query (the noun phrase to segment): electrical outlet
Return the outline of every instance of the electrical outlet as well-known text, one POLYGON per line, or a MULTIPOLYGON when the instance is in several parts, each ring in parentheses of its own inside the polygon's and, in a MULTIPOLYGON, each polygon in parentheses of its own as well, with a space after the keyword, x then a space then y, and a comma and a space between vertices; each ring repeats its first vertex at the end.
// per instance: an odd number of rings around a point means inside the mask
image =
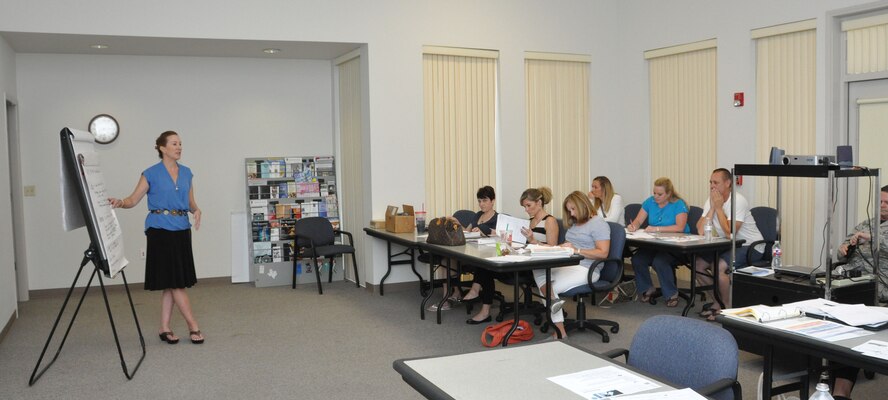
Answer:
POLYGON ((28 185, 23 187, 23 193, 25 197, 35 197, 36 195, 36 186, 34 185, 28 185))
POLYGON ((140 251, 140 258, 143 260, 147 259, 146 258, 146 252, 145 248, 141 248, 140 251))

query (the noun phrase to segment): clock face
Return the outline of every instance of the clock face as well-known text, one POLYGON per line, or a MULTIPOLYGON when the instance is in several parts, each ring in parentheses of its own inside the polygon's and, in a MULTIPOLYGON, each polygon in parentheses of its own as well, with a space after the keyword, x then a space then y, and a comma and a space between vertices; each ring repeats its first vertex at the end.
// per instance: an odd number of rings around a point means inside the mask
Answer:
POLYGON ((112 116, 105 114, 100 114, 92 118, 89 124, 89 130, 93 135, 97 143, 106 144, 113 142, 119 135, 119 126, 117 120, 112 116))

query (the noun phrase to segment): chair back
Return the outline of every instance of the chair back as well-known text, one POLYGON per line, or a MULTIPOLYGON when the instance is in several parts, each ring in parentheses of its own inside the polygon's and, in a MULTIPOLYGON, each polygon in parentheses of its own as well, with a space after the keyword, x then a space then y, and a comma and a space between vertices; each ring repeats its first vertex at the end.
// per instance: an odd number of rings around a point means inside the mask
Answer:
MULTIPOLYGON (((323 217, 307 217, 296 221, 294 230, 298 235, 302 235, 308 237, 313 241, 315 246, 324 246, 334 244, 335 239, 332 225, 328 219, 323 217)), ((297 248, 311 247, 311 243, 305 238, 297 236, 296 241, 297 248)))
MULTIPOLYGON (((738 346, 732 335, 726 330, 719 326, 694 319, 670 315, 659 315, 648 319, 640 326, 632 340, 628 357, 628 364, 632 366, 651 373, 676 385, 693 389, 698 389, 725 378, 733 380, 737 380, 738 358, 738 346)), ((731 389, 727 389, 710 396, 717 399, 729 399, 734 397, 731 389)))
POLYGON ((556 218, 557 225, 559 230, 558 237, 558 245, 562 244, 566 242, 566 230, 567 230, 564 223, 562 219, 558 218, 556 218))
POLYGON ((470 210, 457 210, 453 215, 454 219, 455 217, 464 228, 468 226, 474 219, 476 213, 470 210))
POLYGON ((623 253, 626 241, 626 236, 624 227, 617 223, 612 222, 608 222, 610 229, 610 246, 608 256, 608 261, 605 261, 604 266, 600 273, 599 281, 603 283, 619 283, 622 278, 623 272, 623 253))
MULTIPOLYGON (((771 257, 771 253, 772 243, 777 240, 777 212, 774 208, 762 206, 752 208, 750 211, 755 221, 756 226, 762 235, 765 242, 765 248, 760 258, 764 260, 770 261, 771 257)), ((754 254, 750 254, 751 259, 754 258, 754 254)), ((758 252, 753 250, 757 257, 758 252)))
POLYGON ((696 235, 700 234, 697 229, 697 224, 701 217, 703 213, 703 209, 699 207, 695 206, 690 206, 689 209, 687 223, 690 229, 690 233, 696 235))
MULTIPOLYGON (((629 203, 624 208, 624 213, 625 225, 628 226, 637 216, 642 206, 640 203, 629 203)), ((648 226, 646 219, 638 229, 642 229, 648 226)))

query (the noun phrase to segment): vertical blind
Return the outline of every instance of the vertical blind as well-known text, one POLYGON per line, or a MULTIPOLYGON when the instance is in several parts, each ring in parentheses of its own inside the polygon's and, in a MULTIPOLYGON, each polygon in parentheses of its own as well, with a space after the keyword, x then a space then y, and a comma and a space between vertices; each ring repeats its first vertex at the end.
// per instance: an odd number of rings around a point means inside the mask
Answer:
POLYGON ((884 71, 888 70, 888 13, 875 16, 846 21, 842 22, 842 30, 846 32, 847 60, 847 74, 857 74, 884 71))
POLYGON ((716 166, 717 108, 717 52, 715 39, 686 45, 649 51, 644 54, 649 61, 651 141, 651 171, 653 179, 663 176, 670 178, 678 192, 689 205, 702 205, 708 197, 708 183, 711 172, 716 166))
MULTIPOLYGON (((814 28, 798 31, 768 36, 759 36, 756 40, 756 100, 757 104, 756 127, 756 161, 761 164, 768 164, 770 147, 775 146, 783 149, 789 154, 815 154, 815 89, 816 65, 815 52, 816 36, 814 28)), ((812 261, 814 187, 813 180, 805 178, 781 178, 781 241, 784 254, 784 264, 812 265, 812 261)), ((756 204, 776 206, 776 178, 756 177, 756 204)))
POLYGON ((459 209, 475 209, 475 194, 478 188, 487 185, 495 185, 496 169, 495 146, 497 79, 497 52, 481 50, 424 47, 423 61, 426 207, 430 217, 448 215, 459 209))
POLYGON ((543 53, 527 53, 525 61, 527 152, 527 167, 528 187, 548 186, 552 189, 553 199, 548 211, 561 219, 561 200, 574 190, 587 191, 590 183, 589 172, 589 62, 573 54, 560 60, 556 55, 543 53))
MULTIPOLYGON (((350 231, 360 230, 365 221, 362 210, 364 193, 363 176, 361 86, 360 69, 360 57, 355 57, 338 65, 339 73, 339 105, 340 149, 341 157, 338 162, 342 171, 340 200, 342 205, 340 212, 343 230, 350 231)), ((364 242, 364 235, 357 234, 353 238, 355 247, 358 254, 363 254, 364 242)), ((346 277, 354 270, 348 264, 349 257, 343 257, 346 277)), ((356 276, 351 279, 356 280, 356 276)))

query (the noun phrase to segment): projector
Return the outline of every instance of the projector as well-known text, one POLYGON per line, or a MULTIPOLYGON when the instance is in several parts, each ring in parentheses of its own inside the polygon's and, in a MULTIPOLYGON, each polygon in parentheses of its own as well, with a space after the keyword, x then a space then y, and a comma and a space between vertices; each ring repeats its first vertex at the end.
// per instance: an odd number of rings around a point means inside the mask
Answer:
POLYGON ((835 156, 829 155, 784 155, 782 159, 783 165, 826 165, 835 164, 835 156))

